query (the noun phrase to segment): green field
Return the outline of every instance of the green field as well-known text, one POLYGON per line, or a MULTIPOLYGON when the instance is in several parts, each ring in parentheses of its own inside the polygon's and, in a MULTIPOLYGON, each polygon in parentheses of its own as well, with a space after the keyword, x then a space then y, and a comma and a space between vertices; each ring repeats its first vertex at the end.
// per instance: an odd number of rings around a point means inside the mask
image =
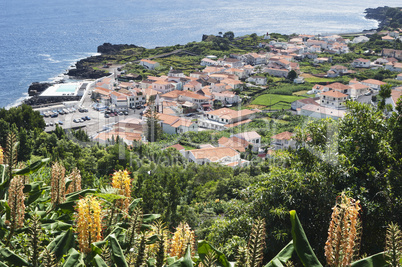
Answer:
POLYGON ((334 78, 325 78, 314 77, 310 78, 305 78, 305 82, 312 83, 318 83, 325 82, 332 83, 338 81, 334 78))
POLYGON ((291 103, 292 102, 296 100, 305 98, 306 97, 291 96, 287 95, 269 94, 265 94, 258 97, 254 100, 253 100, 251 104, 254 105, 268 106, 270 109, 290 109, 291 103))

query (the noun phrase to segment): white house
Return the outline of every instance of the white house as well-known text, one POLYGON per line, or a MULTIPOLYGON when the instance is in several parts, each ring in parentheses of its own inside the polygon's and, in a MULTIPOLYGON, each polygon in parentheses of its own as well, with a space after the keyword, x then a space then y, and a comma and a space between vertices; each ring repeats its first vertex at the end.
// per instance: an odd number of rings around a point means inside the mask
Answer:
POLYGON ((213 66, 218 65, 218 62, 214 60, 207 58, 203 58, 201 61, 200 65, 205 66, 213 66))
POLYGON ((380 90, 381 85, 385 85, 387 83, 378 80, 372 79, 368 79, 361 81, 361 85, 362 84, 366 85, 375 90, 380 90))
POLYGON ((222 92, 213 92, 212 95, 214 96, 215 100, 217 100, 221 101, 224 105, 228 104, 232 104, 239 103, 240 101, 240 97, 233 92, 231 91, 224 91, 222 92))
POLYGON ((166 93, 171 91, 176 89, 172 82, 165 81, 159 80, 152 83, 152 89, 162 93, 166 93))
POLYGON ((139 65, 140 65, 148 69, 152 70, 158 67, 160 67, 160 64, 158 62, 146 59, 142 59, 141 61, 140 59, 139 65))
POLYGON ((331 108, 340 109, 345 108, 345 103, 349 96, 338 91, 332 91, 332 90, 320 94, 320 105, 323 106, 331 108))
POLYGON ((267 82, 267 78, 262 76, 252 76, 248 78, 247 79, 248 82, 253 82, 259 85, 265 85, 267 82))
POLYGON ((345 110, 342 110, 331 108, 320 106, 308 104, 301 107, 298 111, 298 115, 308 116, 314 118, 322 119, 323 118, 332 118, 336 120, 344 117, 346 113, 345 110))
POLYGON ((242 161, 240 157, 240 153, 234 149, 230 147, 217 147, 215 148, 207 148, 190 150, 185 152, 185 156, 189 161, 194 162, 201 165, 208 163, 219 163, 219 164, 232 166, 233 165, 238 165, 239 162, 242 166, 242 161))
POLYGON ((197 132, 198 130, 198 126, 197 122, 184 118, 176 116, 164 114, 158 114, 158 118, 162 127, 163 132, 170 134, 179 134, 191 131, 193 131, 197 132))
POLYGON ((329 78, 330 77, 337 77, 344 74, 348 73, 348 68, 344 66, 338 65, 333 65, 335 66, 331 66, 330 70, 329 70, 327 74, 329 78), (329 72, 333 72, 335 74, 329 73, 329 72))
POLYGON ((110 100, 112 105, 114 105, 114 109, 117 110, 127 110, 128 106, 128 103, 127 96, 123 94, 114 91, 110 93, 110 100))
POLYGON ((351 64, 352 67, 357 68, 368 68, 370 67, 371 61, 369 59, 357 58, 359 59, 355 59, 351 64))
POLYGON ((296 141, 291 139, 294 135, 293 133, 286 131, 281 133, 280 133, 273 136, 270 138, 272 139, 271 144, 272 145, 274 149, 286 149, 290 148, 295 149, 296 145, 296 141))
POLYGON ((385 69, 392 71, 398 72, 402 72, 402 63, 396 62, 389 62, 385 64, 385 69))
POLYGON ((249 132, 245 132, 233 135, 232 136, 245 140, 253 146, 253 151, 258 152, 258 151, 261 146, 261 137, 256 131, 253 131, 249 132))
POLYGON ((370 87, 366 85, 359 83, 354 83, 349 85, 351 89, 350 97, 356 98, 369 92, 370 91, 370 87))
POLYGON ((243 124, 251 122, 251 121, 255 116, 256 111, 249 110, 245 109, 243 110, 237 111, 227 108, 216 109, 218 110, 209 111, 204 113, 204 118, 199 118, 198 120, 199 126, 205 128, 218 130, 222 130, 243 124))
POLYGON ((283 68, 264 68, 263 71, 265 73, 267 73, 272 76, 277 77, 287 77, 289 72, 289 69, 283 68))
POLYGON ((386 99, 386 104, 391 104, 393 111, 396 111, 396 108, 398 100, 402 97, 402 89, 398 90, 391 90, 391 97, 390 97, 386 99))

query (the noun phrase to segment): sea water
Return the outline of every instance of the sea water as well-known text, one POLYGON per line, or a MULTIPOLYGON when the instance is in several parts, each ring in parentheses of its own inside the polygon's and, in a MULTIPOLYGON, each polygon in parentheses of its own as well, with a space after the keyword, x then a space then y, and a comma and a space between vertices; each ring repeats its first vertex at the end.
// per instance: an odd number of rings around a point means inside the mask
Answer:
POLYGON ((9 107, 20 103, 27 95, 27 89, 32 82, 60 79, 62 74, 79 59, 87 57, 96 53, 97 46, 107 42, 115 44, 134 44, 150 48, 157 46, 184 44, 194 41, 200 41, 203 34, 216 34, 220 32, 233 31, 238 36, 253 33, 261 35, 267 32, 316 34, 354 32, 378 27, 375 20, 365 20, 364 15, 365 8, 374 8, 380 6, 399 6, 401 1, 389 0, 346 1, 288 0, 277 1, 271 0, 251 0, 247 1, 241 0, 170 0, 117 0, 113 1, 99 0, 37 0, 33 1, 13 0, 0 3, 0 107, 9 107))

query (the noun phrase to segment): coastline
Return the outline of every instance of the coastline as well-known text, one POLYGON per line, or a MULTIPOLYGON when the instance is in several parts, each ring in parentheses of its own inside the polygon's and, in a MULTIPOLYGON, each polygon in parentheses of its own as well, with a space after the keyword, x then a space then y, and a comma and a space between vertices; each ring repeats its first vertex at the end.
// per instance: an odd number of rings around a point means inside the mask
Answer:
MULTIPOLYGON (((84 71, 79 75, 71 75, 73 72, 74 74, 81 73, 76 69, 79 69, 79 66, 84 66, 86 62, 102 62, 103 58, 102 57, 105 53, 106 50, 102 51, 99 51, 99 47, 106 45, 104 44, 99 46, 98 47, 98 52, 94 53, 87 57, 80 58, 72 64, 62 73, 52 78, 49 78, 50 82, 32 82, 28 89, 28 93, 26 92, 13 103, 5 106, 6 110, 12 107, 18 106, 24 103, 32 97, 29 89, 33 84, 38 83, 43 83, 56 84, 62 82, 64 79, 65 81, 72 80, 79 80, 89 78, 97 78, 108 75, 107 74, 98 72, 93 73, 91 70, 91 73, 87 72, 87 76, 81 74, 86 72, 84 71)), ((364 18, 367 20, 376 20, 378 25, 377 29, 364 30, 360 32, 353 32, 339 33, 338 35, 348 36, 368 34, 369 33, 374 33, 380 30, 382 25, 384 25, 384 19, 380 16, 382 11, 385 7, 379 7, 375 8, 366 8, 364 12, 364 18)), ((112 47, 115 46, 128 46, 126 45, 115 45, 107 44, 112 47)), ((128 45, 131 46, 136 46, 134 45, 128 45)))

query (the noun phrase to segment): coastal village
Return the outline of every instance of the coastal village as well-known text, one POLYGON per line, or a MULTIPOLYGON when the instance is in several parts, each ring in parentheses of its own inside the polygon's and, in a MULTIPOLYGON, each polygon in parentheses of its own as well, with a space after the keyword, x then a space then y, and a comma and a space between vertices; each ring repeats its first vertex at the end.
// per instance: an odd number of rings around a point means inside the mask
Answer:
MULTIPOLYGON (((378 52, 364 50, 365 58, 355 56, 353 60, 340 64, 333 63, 335 56, 351 54, 350 45, 369 42, 371 34, 357 36, 353 38, 344 38, 339 35, 322 36, 306 35, 295 35, 285 41, 266 33, 262 37, 255 52, 240 54, 233 53, 219 57, 212 54, 206 55, 197 62, 200 68, 185 74, 183 70, 163 65, 160 59, 143 58, 131 64, 157 74, 143 77, 137 73, 132 73, 123 65, 114 68, 109 76, 81 84, 71 96, 82 100, 72 102, 76 109, 82 108, 84 98, 90 98, 90 106, 106 118, 124 116, 124 117, 91 135, 93 141, 101 143, 109 143, 118 136, 130 146, 135 142, 147 142, 147 121, 152 118, 146 115, 154 112, 163 133, 171 135, 182 135, 189 132, 214 131, 230 131, 235 128, 244 130, 233 132, 228 137, 224 136, 210 143, 201 144, 188 148, 179 143, 168 146, 175 148, 190 161, 202 164, 213 162, 234 167, 250 164, 241 153, 248 151, 262 158, 270 157, 278 150, 296 148, 297 144, 291 131, 280 132, 264 139, 257 131, 247 128, 250 122, 278 109, 262 105, 250 105, 250 96, 246 93, 252 88, 269 89, 271 81, 284 82, 289 87, 303 85, 305 90, 292 101, 287 101, 287 108, 292 116, 302 116, 319 119, 323 118, 342 119, 348 111, 346 104, 349 100, 376 105, 376 99, 382 87, 390 83, 371 77, 364 79, 352 78, 353 74, 366 70, 387 70, 395 76, 390 95, 386 99, 386 103, 393 112, 402 93, 402 50, 384 49, 378 52), (324 65, 328 67, 326 72, 313 75, 303 72, 306 62, 317 69, 324 65), (157 75, 162 67, 168 68, 167 74, 157 75), (337 81, 336 78, 342 78, 342 82, 337 81), (316 79, 319 83, 311 83, 316 79)), ((402 39, 402 30, 381 33, 381 41, 400 43, 402 39)), ((45 117, 51 116, 52 107, 40 108, 45 117)), ((48 89, 38 97, 54 97, 48 89)), ((103 68, 113 68, 113 64, 104 63, 103 68)), ((65 98, 69 94, 62 94, 65 98)))
MULTIPOLYGON (((29 97, 19 107, 0 108, 0 266, 143 266, 156 267, 193 266, 257 267, 262 266, 360 266, 376 267, 399 266, 402 262, 402 189, 402 7, 366 8, 365 18, 378 20, 378 28, 354 33, 309 34, 265 32, 269 25, 259 26, 258 33, 237 36, 231 31, 202 36, 201 41, 151 48, 128 44, 105 43, 97 47, 98 54, 78 60, 55 82, 32 83, 28 90, 29 97)), ((112 6, 129 11, 131 26, 138 27, 129 6, 141 13, 138 3, 120 5, 96 2, 96 7, 115 15, 112 6)), ((305 14, 311 3, 296 3, 277 3, 268 7, 289 6, 293 12, 300 6, 305 14)), ((231 5, 242 14, 242 6, 261 13, 259 8, 246 3, 231 5)), ((50 8, 73 7, 79 18, 85 13, 77 13, 75 3, 57 4, 50 8)), ((313 7, 324 17, 313 18, 325 23, 325 10, 314 2, 313 7)), ((211 7, 220 17, 228 19, 219 3, 211 7)), ((343 11, 331 10, 331 16, 345 13, 345 3, 335 3, 343 11)), ((26 7, 20 7, 11 16, 24 17, 26 7)), ((126 27, 112 27, 118 35, 128 34, 126 27)), ((95 12, 109 25, 115 25, 104 13, 95 12)), ((168 5, 188 13, 186 4, 168 5)), ((152 19, 164 5, 152 6, 152 19)), ((368 3, 348 3, 349 10, 368 3)), ((23 79, 24 69, 16 68, 15 74, 23 79)), ((176 26, 162 17, 162 21, 171 28, 176 26)), ((28 13, 35 13, 35 5, 29 5, 28 13)), ((77 17, 69 17, 77 30, 77 17)), ((93 33, 84 31, 86 37, 93 38, 93 33)), ((118 16, 119 26, 125 16, 118 16)), ((46 71, 38 65, 36 71, 46 71)), ((168 17, 176 21, 180 16, 168 17)))

